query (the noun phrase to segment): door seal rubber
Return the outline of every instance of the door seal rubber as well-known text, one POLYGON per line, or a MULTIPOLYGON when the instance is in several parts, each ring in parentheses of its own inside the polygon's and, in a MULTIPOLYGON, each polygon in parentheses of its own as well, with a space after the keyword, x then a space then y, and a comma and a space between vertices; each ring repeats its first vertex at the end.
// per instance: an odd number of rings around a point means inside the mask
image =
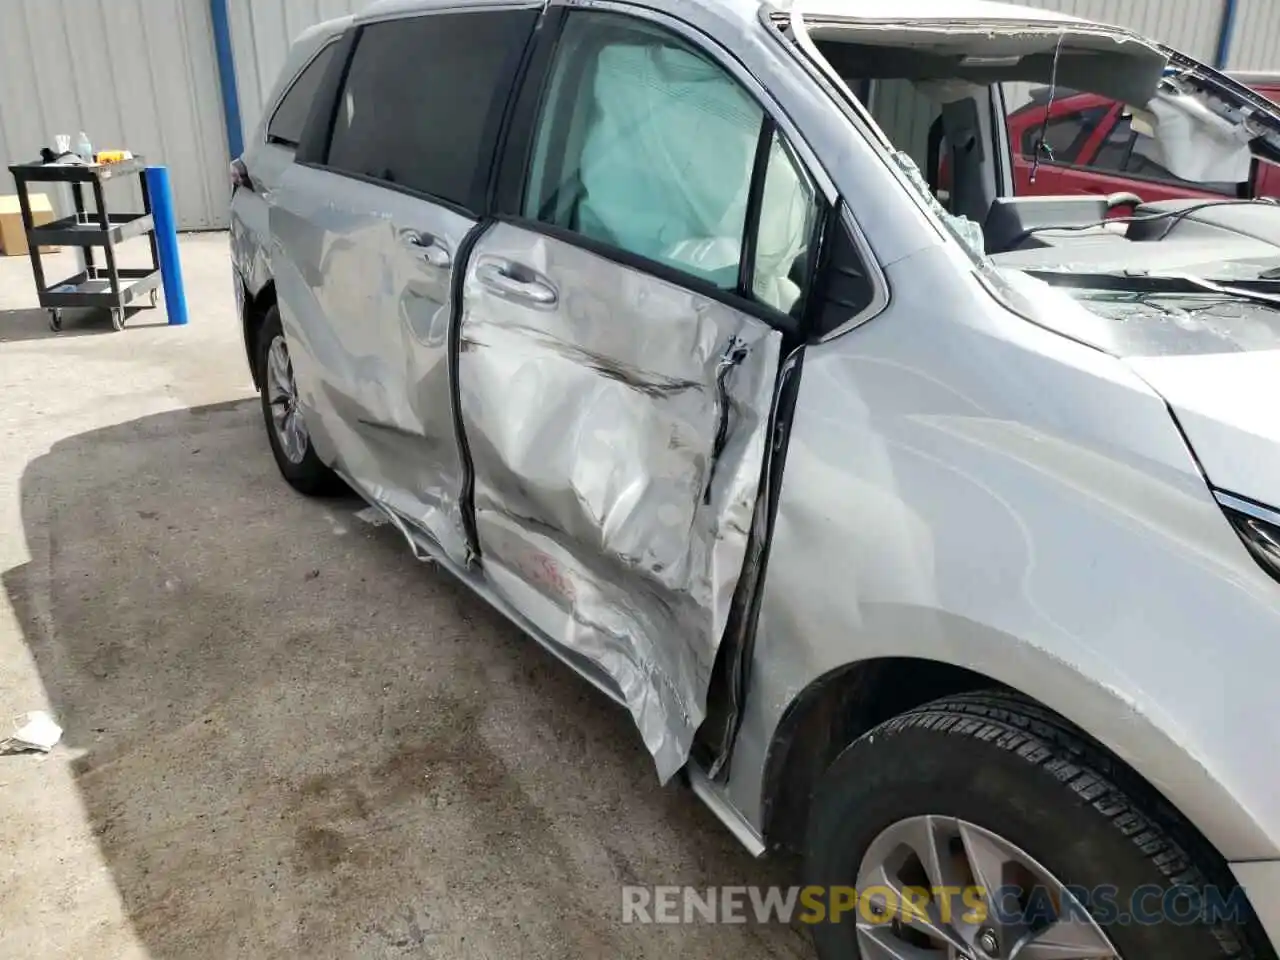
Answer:
POLYGON ((462 416, 460 381, 461 329, 463 319, 465 282, 471 254, 483 235, 495 222, 490 218, 482 218, 462 237, 455 254, 453 270, 450 279, 450 313, 447 341, 447 362, 449 377, 451 410, 462 473, 462 482, 459 494, 459 509, 468 549, 467 566, 471 566, 482 557, 475 517, 474 500, 475 472, 462 416))

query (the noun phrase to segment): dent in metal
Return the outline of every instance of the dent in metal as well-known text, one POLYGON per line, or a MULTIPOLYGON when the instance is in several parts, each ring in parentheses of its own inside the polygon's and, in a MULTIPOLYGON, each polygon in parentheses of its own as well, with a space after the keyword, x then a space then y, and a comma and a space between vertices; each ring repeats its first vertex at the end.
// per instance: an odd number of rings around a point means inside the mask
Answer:
POLYGON ((337 465, 365 497, 436 540, 455 562, 465 565, 470 559, 460 504, 463 472, 453 413, 448 354, 451 303, 450 270, 437 264, 436 249, 456 250, 473 223, 465 217, 415 197, 296 163, 289 167, 270 199, 270 226, 275 246, 272 255, 282 317, 299 386, 301 407, 318 452, 326 462, 337 465), (423 234, 436 242, 423 246, 423 234))
POLYGON ((473 262, 514 264, 558 287, 563 296, 553 308, 521 303, 494 291, 470 268, 465 286, 459 378, 462 416, 475 471, 474 509, 485 573, 511 604, 554 640, 594 662, 617 684, 665 781, 683 764, 704 713, 707 687, 742 565, 760 477, 781 336, 763 323, 712 300, 553 239, 500 223, 479 241, 473 262))

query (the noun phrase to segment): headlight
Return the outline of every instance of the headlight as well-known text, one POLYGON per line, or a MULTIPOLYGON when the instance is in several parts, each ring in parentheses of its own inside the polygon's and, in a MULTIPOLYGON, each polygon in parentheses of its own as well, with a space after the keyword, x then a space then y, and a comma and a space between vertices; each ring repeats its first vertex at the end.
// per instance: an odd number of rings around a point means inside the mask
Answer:
POLYGON ((1280 512, 1232 495, 1215 491, 1215 496, 1233 527, 1251 553, 1268 574, 1280 581, 1280 512))

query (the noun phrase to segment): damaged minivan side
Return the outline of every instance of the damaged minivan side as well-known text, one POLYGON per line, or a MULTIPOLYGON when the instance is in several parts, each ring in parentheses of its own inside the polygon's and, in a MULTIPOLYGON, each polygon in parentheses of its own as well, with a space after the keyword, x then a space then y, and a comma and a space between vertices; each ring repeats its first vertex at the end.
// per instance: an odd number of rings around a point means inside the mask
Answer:
POLYGON ((297 40, 255 138, 233 170, 232 239, 245 334, 272 451, 284 477, 302 493, 326 493, 341 479, 387 517, 419 557, 435 560, 630 713, 663 781, 680 776, 752 852, 792 846, 828 905, 813 930, 824 958, 1269 958, 1280 935, 1280 783, 1262 759, 1280 744, 1271 686, 1280 662, 1280 432, 1269 412, 1280 399, 1280 207, 1249 197, 1258 164, 1280 161, 1277 108, 1209 68, 1124 29, 982 0, 873 2, 380 0, 362 14, 316 26, 297 40), (1053 151, 1047 128, 1056 89, 1086 91, 1124 102, 1138 149, 1184 181, 1238 185, 1234 197, 1150 202, 1140 195, 1016 196, 1006 117, 1031 84, 1050 89, 1037 150, 1053 151))

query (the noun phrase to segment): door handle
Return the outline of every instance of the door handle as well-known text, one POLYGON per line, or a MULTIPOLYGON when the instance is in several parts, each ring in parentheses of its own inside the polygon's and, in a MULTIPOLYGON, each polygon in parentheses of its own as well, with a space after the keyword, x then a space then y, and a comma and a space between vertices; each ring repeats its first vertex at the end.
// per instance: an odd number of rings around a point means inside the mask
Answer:
POLYGON ((524 302, 537 307, 551 307, 557 303, 558 295, 554 287, 544 278, 531 269, 519 264, 504 260, 492 259, 481 262, 476 269, 476 276, 482 284, 498 295, 508 299, 524 302))
POLYGON ((449 249, 441 240, 431 233, 424 232, 420 233, 408 233, 406 242, 411 247, 429 264, 438 268, 445 268, 451 265, 452 259, 449 249))

